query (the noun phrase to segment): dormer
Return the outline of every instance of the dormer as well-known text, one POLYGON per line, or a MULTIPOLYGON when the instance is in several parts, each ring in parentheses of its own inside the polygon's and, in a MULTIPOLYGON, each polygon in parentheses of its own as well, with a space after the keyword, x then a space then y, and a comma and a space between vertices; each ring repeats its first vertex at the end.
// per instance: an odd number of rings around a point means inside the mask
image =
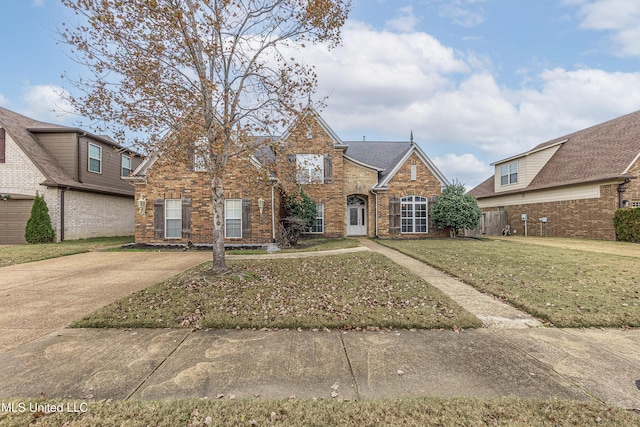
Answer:
POLYGON ((557 151, 568 139, 557 141, 540 145, 532 150, 518 155, 507 158, 491 164, 495 168, 494 177, 494 188, 496 193, 523 189, 527 187, 557 151))

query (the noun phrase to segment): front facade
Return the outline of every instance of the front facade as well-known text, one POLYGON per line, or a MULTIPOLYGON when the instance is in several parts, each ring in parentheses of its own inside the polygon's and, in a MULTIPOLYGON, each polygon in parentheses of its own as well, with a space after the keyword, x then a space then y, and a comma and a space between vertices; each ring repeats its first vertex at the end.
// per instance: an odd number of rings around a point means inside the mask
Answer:
POLYGON ((636 179, 640 173, 640 112, 635 112, 596 126, 541 144, 530 151, 494 163, 495 174, 471 191, 483 211, 506 211, 506 221, 512 232, 522 235, 589 238, 608 240, 616 240, 613 217, 619 207, 640 207, 640 182, 636 179))
POLYGON ((142 162, 140 156, 122 147, 109 138, 90 134, 79 129, 39 122, 0 107, 0 244, 25 244, 24 230, 29 217, 33 200, 36 194, 43 196, 48 206, 56 241, 133 234, 133 188, 124 178, 142 162))
MULTIPOLYGON (((230 246, 267 244, 277 240, 281 219, 286 215, 282 205, 282 195, 300 186, 315 201, 318 214, 314 225, 307 233, 312 236, 334 238, 350 236, 362 236, 390 238, 414 238, 443 235, 428 220, 429 205, 448 183, 444 177, 416 144, 412 142, 343 142, 313 109, 308 109, 298 122, 276 142, 277 150, 266 150, 257 156, 231 158, 225 178, 225 243, 230 246)), ((213 221, 210 180, 206 171, 199 171, 191 165, 170 163, 160 155, 154 157, 135 172, 136 199, 146 206, 136 212, 136 242, 148 244, 211 244, 213 235, 213 221)))

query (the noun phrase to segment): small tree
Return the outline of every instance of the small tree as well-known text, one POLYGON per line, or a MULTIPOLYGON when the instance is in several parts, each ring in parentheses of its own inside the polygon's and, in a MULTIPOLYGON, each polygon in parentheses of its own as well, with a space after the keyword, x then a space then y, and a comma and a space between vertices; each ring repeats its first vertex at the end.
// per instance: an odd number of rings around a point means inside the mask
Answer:
POLYGON ((302 233, 308 231, 314 224, 317 214, 317 210, 315 202, 308 196, 300 186, 297 191, 284 197, 284 206, 286 213, 286 217, 281 224, 280 235, 280 246, 294 246, 302 233))
POLYGON ((465 193, 465 188, 463 184, 457 181, 443 189, 442 193, 432 205, 430 212, 431 218, 439 229, 449 228, 451 238, 456 238, 457 230, 462 228, 467 229, 477 228, 482 214, 478 206, 477 201, 474 196, 465 193))
POLYGON ((36 197, 32 205, 31 214, 25 229, 25 238, 28 243, 49 243, 54 241, 54 233, 47 205, 43 197, 36 194, 36 197))

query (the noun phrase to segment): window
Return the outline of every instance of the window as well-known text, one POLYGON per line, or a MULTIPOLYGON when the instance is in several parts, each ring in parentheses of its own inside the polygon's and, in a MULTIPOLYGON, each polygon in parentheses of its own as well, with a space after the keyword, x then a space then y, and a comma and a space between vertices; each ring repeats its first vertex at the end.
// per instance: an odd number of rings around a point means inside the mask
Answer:
POLYGON ((225 201, 225 238, 242 238, 242 199, 230 199, 225 201))
POLYGON ((631 207, 634 208, 640 208, 640 200, 632 200, 631 203, 631 207))
POLYGON ((131 171, 131 159, 130 157, 126 155, 122 155, 121 166, 121 175, 122 177, 126 177, 130 175, 131 171))
POLYGON ((182 238, 182 199, 167 199, 165 202, 165 238, 174 238, 178 239, 182 238))
POLYGON ((416 181, 417 179, 417 165, 413 164, 412 166, 411 164, 411 179, 412 181, 416 181))
POLYGON ((324 157, 320 154, 296 154, 297 182, 302 184, 313 183, 323 183, 324 171, 324 157))
POLYGON ((313 233, 323 233, 324 231, 324 204, 320 203, 316 203, 316 217, 314 225, 311 228, 310 232, 313 233))
POLYGON ((500 170, 501 178, 501 185, 513 184, 518 182, 518 162, 513 162, 506 165, 501 166, 500 170))
POLYGON ((415 196, 409 196, 401 198, 401 233, 427 233, 427 200, 425 197, 415 196))
POLYGON ((194 167, 194 171, 200 172, 207 171, 207 166, 209 158, 207 153, 208 141, 204 138, 200 138, 195 142, 193 163, 194 167))
POLYGON ((98 145, 93 144, 89 143, 88 148, 88 171, 96 173, 101 173, 101 165, 102 159, 101 161, 102 148, 98 145))

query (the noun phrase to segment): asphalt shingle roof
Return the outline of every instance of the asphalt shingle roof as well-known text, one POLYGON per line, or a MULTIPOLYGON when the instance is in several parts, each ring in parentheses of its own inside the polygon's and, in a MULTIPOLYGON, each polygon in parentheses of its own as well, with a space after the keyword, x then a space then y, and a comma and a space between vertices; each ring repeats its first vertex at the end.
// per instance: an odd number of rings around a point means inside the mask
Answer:
POLYGON ((372 141, 344 141, 348 147, 346 155, 354 159, 364 163, 384 170, 381 174, 381 180, 388 174, 411 148, 411 142, 394 142, 372 141))
MULTIPOLYGON (((640 154, 640 110, 592 127, 572 133, 568 135, 545 142, 535 147, 532 151, 566 140, 552 157, 524 190, 516 190, 515 192, 535 190, 623 177, 627 175, 627 169, 640 154)), ((470 193, 478 198, 495 196, 494 185, 494 177, 492 176, 473 189, 470 193)), ((499 192, 500 195, 512 193, 513 192, 499 192)))
MULTIPOLYGON (((84 132, 79 129, 38 121, 22 115, 0 107, 0 124, 23 151, 46 177, 44 185, 66 187, 96 192, 125 194, 130 195, 134 194, 133 186, 130 191, 97 185, 81 183, 75 180, 66 169, 62 167, 53 154, 42 144, 38 140, 36 135, 39 131, 43 131, 78 133, 84 132)), ((108 137, 96 137, 118 148, 122 148, 108 137)))

